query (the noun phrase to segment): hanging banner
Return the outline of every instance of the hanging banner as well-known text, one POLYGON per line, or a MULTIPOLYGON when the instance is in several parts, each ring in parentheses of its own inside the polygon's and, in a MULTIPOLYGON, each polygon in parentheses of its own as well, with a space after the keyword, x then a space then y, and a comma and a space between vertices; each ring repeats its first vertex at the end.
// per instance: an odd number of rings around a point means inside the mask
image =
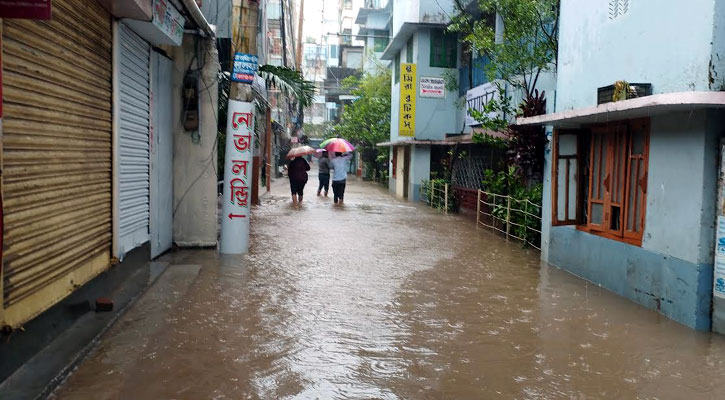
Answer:
MULTIPOLYGON (((471 116, 471 110, 483 112, 486 105, 491 101, 498 101, 500 97, 500 92, 498 87, 495 82, 490 82, 478 86, 467 91, 466 96, 466 105, 467 109, 466 116, 466 125, 471 126, 480 125, 481 123, 471 116)), ((495 118, 498 114, 496 111, 488 114, 488 118, 495 118)))
POLYGON ((24 19, 47 20, 51 20, 51 0, 0 0, 0 18, 13 18, 24 19))
POLYGON ((399 136, 415 137, 415 117, 416 95, 416 64, 408 63, 401 63, 400 88, 400 101, 399 124, 399 136))
POLYGON ((230 100, 228 106, 227 134, 226 141, 222 206, 222 217, 220 247, 220 252, 227 254, 241 254, 247 252, 249 245, 252 158, 254 142, 254 107, 253 103, 230 100))

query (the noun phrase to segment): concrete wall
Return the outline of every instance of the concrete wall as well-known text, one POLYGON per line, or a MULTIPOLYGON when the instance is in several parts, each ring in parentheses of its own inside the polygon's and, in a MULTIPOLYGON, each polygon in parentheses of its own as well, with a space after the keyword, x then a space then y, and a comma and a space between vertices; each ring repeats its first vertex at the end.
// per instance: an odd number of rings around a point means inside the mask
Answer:
MULTIPOLYGON (((446 134, 459 132, 461 126, 457 126, 455 116, 458 111, 455 103, 458 96, 457 92, 446 91, 446 99, 430 98, 422 98, 419 94, 419 84, 417 90, 418 94, 416 105, 416 139, 423 140, 443 140, 446 134)), ((413 59, 417 61, 417 77, 419 82, 421 77, 443 77, 445 72, 449 69, 430 67, 430 43, 431 29, 421 29, 416 32, 414 46, 416 53, 413 59)), ((460 46, 459 46, 457 59, 460 59, 460 46)), ((404 53, 400 60, 406 59, 404 53)), ((457 73, 456 69, 449 70, 457 73)))
POLYGON ((396 172, 396 176, 394 190, 396 196, 400 197, 404 197, 404 185, 405 177, 404 179, 405 157, 405 146, 399 146, 394 149, 397 153, 396 172))
POLYGON ((387 27, 387 23, 390 16, 387 12, 370 12, 367 17, 366 25, 365 26, 369 29, 385 30, 387 27))
POLYGON ((425 23, 436 23, 447 24, 450 20, 449 16, 455 15, 456 11, 453 0, 419 0, 419 11, 418 22, 425 23))
MULTIPOLYGON (((713 28, 714 16, 721 20, 722 12, 714 14, 715 0, 656 0, 630 1, 628 12, 611 20, 609 14, 609 2, 585 0, 561 0, 561 11, 557 97, 557 110, 596 105, 596 88, 613 84, 617 79, 632 82, 652 83, 654 93, 662 93, 695 90, 707 90, 709 86, 709 67, 712 55, 713 28)), ((721 43, 723 33, 716 36, 721 43)), ((722 5, 718 4, 718 10, 723 9, 722 5)))
POLYGON ((396 36, 403 24, 407 22, 412 23, 418 22, 419 16, 419 6, 420 0, 389 0, 394 2, 393 7, 392 30, 392 37, 396 36))
POLYGON ((173 237, 175 243, 180 246, 215 246, 217 241, 217 215, 216 176, 215 169, 217 156, 215 143, 217 131, 216 113, 217 95, 216 73, 219 68, 216 46, 212 43, 205 54, 205 67, 201 72, 199 99, 200 121, 199 130, 200 140, 196 144, 192 138, 192 132, 184 130, 181 119, 182 110, 182 89, 183 77, 194 53, 194 42, 191 36, 185 34, 183 47, 175 48, 174 83, 173 93, 174 97, 174 176, 173 180, 174 190, 174 208, 175 206, 173 237))
POLYGON ((723 116, 712 111, 700 111, 691 113, 677 113, 652 118, 650 140, 646 218, 642 247, 634 246, 576 230, 572 227, 551 227, 550 174, 551 153, 547 149, 542 229, 543 259, 603 286, 640 304, 658 310, 666 316, 697 329, 707 330, 710 326, 710 305, 712 290, 712 275, 717 167, 717 144, 723 130, 723 116))
POLYGON ((725 90, 725 2, 719 1, 714 3, 713 26, 713 32, 711 62, 709 76, 710 89, 715 90, 725 90))
POLYGON ((422 181, 430 179, 430 145, 411 145, 410 175, 408 193, 408 197, 409 201, 417 202, 420 198, 420 188, 422 181))

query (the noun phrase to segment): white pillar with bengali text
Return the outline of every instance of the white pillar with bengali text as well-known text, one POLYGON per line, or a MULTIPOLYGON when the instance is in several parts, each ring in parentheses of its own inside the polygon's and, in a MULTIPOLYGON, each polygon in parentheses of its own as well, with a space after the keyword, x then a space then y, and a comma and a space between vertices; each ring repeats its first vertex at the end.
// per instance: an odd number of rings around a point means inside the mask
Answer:
POLYGON ((228 106, 228 114, 226 132, 226 141, 222 206, 222 214, 220 252, 226 254, 240 254, 248 252, 249 244, 252 162, 254 140, 254 103, 230 100, 228 106))

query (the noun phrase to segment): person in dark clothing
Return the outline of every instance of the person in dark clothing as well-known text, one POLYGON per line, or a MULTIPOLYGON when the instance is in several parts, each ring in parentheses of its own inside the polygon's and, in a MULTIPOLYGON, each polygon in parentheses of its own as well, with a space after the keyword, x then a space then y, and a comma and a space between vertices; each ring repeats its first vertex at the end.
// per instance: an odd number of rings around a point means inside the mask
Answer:
POLYGON ((319 161, 319 170, 318 174, 319 180, 319 185, 317 193, 317 196, 320 196, 323 188, 324 188, 324 196, 327 197, 328 196, 330 176, 330 161, 328 157, 328 152, 324 151, 319 161))
POLYGON ((302 202, 303 196, 303 191, 308 179, 307 171, 310 171, 310 166, 304 158, 300 157, 297 157, 291 161, 288 166, 288 178, 289 176, 293 204, 297 205, 297 204, 302 202))

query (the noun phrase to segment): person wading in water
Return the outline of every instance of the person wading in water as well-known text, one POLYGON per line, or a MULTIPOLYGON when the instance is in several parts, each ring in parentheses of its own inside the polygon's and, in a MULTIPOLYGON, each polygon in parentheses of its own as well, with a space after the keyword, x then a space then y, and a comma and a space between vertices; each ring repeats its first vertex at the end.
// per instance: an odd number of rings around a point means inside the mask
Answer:
POLYGON ((331 166, 334 170, 332 185, 334 197, 334 204, 343 204, 345 186, 346 188, 347 166, 347 162, 352 156, 352 154, 342 155, 344 154, 336 151, 335 156, 330 161, 331 166))
POLYGON ((317 193, 317 196, 320 196, 324 187, 324 196, 327 197, 328 196, 330 176, 330 160, 328 156, 328 152, 324 151, 319 161, 319 170, 318 174, 319 180, 319 185, 317 193))
POLYGON ((291 161, 288 166, 288 176, 289 178, 293 204, 296 205, 302 202, 303 198, 303 191, 308 179, 307 171, 310 171, 310 166, 304 158, 300 157, 297 157, 291 161))

